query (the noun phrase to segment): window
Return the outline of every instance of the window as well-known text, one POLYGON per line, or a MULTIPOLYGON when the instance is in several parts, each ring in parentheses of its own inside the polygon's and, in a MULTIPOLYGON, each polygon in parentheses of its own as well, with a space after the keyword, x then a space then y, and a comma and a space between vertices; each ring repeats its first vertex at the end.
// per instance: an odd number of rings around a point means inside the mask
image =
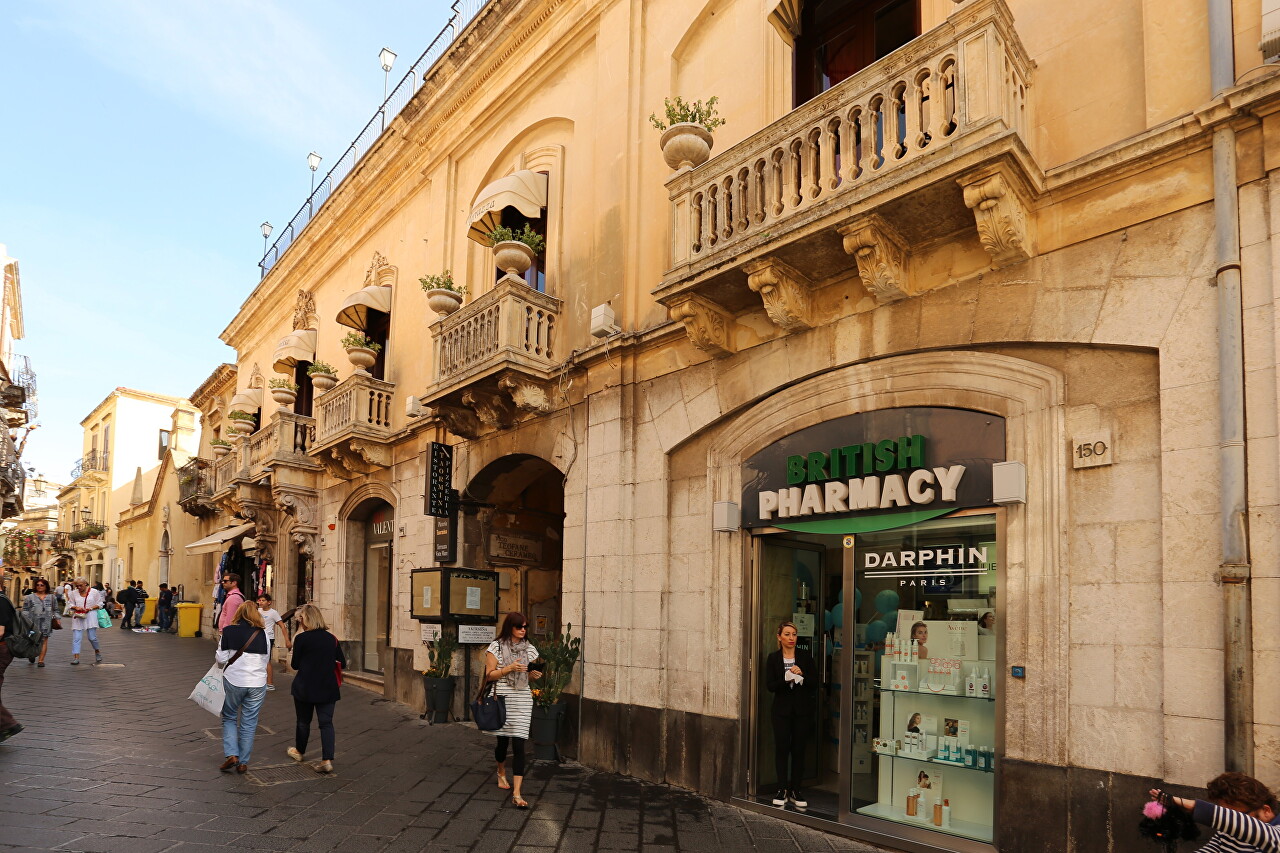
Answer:
POLYGON ((163 460, 169 447, 171 430, 159 429, 158 452, 158 459, 163 460))
MULTIPOLYGON (((548 234, 547 212, 544 206, 537 217, 528 217, 512 205, 502 209, 500 216, 501 225, 521 232, 526 224, 534 231, 546 238, 548 234)), ((547 248, 544 242, 544 249, 538 253, 529 269, 524 274, 525 283, 530 287, 540 292, 546 292, 547 248)), ((501 270, 495 270, 495 282, 506 274, 501 270)))
POLYGON ((376 361, 369 371, 373 378, 385 381, 386 365, 390 327, 390 314, 369 308, 364 332, 367 337, 381 347, 377 353, 376 361))
POLYGON ((103 426, 103 438, 101 459, 104 470, 109 463, 111 447, 110 443, 111 433, 111 425, 108 423, 103 426))
POLYGON ((292 381, 298 386, 298 390, 293 409, 296 414, 307 417, 311 417, 314 397, 314 388, 307 370, 313 362, 298 360, 295 364, 294 375, 292 381))
POLYGON ((795 102, 797 106, 840 83, 862 69, 906 44, 920 34, 919 0, 811 0, 805 3, 801 16, 801 30, 795 44, 795 102))

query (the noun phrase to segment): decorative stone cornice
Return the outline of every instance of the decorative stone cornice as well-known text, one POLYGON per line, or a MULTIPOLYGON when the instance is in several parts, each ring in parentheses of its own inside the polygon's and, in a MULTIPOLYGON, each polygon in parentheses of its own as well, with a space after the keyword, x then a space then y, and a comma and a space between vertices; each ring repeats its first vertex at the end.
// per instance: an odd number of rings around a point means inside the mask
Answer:
POLYGON ((523 410, 541 414, 549 413, 554 405, 551 385, 514 372, 509 372, 500 377, 498 381, 499 387, 510 395, 516 407, 523 410))
POLYGON ((375 251, 371 264, 366 273, 364 287, 375 286, 392 286, 396 283, 398 268, 389 264, 384 256, 380 253, 375 251))
POLYGON ((293 327, 294 331, 319 329, 319 321, 313 292, 303 289, 299 289, 297 296, 293 318, 293 327))
POLYGON ((746 263, 742 269, 747 275, 749 288, 761 295, 768 316, 775 325, 788 332, 802 331, 814 327, 811 283, 807 277, 782 261, 770 256, 746 263))
POLYGON ((732 339, 733 316, 722 308, 704 297, 692 294, 683 297, 669 306, 669 317, 684 324, 688 336, 694 347, 715 356, 727 355, 735 352, 732 339))
POLYGON ((1033 255, 1028 201, 1020 190, 1020 183, 1012 179, 1005 168, 998 164, 961 177, 958 182, 963 189, 964 203, 974 211, 979 239, 997 267, 1024 261, 1033 255))
POLYGON ((881 304, 897 301, 910 295, 907 271, 907 253, 904 239, 879 215, 871 214, 836 229, 843 239, 844 250, 855 258, 861 280, 870 294, 881 304))
POLYGON ((480 422, 496 429, 503 429, 511 425, 514 414, 511 402, 503 394, 481 388, 470 388, 462 393, 461 400, 464 404, 474 410, 480 422))

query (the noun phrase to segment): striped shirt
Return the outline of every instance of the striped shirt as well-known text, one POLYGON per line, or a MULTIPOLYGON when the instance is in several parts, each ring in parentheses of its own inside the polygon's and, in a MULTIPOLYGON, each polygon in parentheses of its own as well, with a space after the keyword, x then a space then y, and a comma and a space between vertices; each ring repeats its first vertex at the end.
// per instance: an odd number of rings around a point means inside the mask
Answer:
MULTIPOLYGON (((533 705, 531 689, 527 688, 520 689, 510 685, 509 676, 498 680, 496 684, 496 694, 503 697, 506 711, 506 722, 502 729, 485 733, 499 736, 528 739, 533 705)), ((509 649, 505 653, 498 641, 493 641, 485 651, 493 655, 500 668, 516 662, 509 649)), ((532 663, 539 655, 533 644, 528 644, 525 663, 532 663)))
POLYGON ((1280 817, 1269 824, 1251 817, 1244 813, 1197 799, 1193 811, 1193 816, 1196 822, 1214 827, 1216 831, 1207 844, 1199 849, 1201 853, 1272 853, 1280 853, 1280 817))

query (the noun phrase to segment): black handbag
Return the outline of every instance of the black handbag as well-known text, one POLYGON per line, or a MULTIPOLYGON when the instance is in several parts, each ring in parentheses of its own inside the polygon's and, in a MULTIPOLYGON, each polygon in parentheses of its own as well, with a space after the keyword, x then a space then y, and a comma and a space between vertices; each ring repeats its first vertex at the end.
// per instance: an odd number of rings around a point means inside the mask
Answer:
POLYGON ((489 682, 481 688, 476 698, 471 704, 472 718, 480 731, 496 731, 501 729, 505 726, 507 715, 504 697, 497 695, 496 690, 496 682, 489 682))

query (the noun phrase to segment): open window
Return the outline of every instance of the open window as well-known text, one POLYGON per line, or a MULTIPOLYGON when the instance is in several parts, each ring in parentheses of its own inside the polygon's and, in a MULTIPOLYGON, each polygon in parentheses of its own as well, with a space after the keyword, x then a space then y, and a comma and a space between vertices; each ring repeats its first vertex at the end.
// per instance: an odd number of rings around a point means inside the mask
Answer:
MULTIPOLYGON (((547 211, 548 173, 521 169, 486 186, 478 195, 470 214, 468 237, 485 247, 489 246, 488 234, 497 227, 507 227, 520 232, 526 225, 546 239, 549 235, 547 211)), ((526 285, 541 292, 546 292, 547 250, 545 246, 524 275, 526 285)), ((505 273, 494 268, 494 280, 501 279, 505 273)))
POLYGON ((392 291, 397 269, 388 265, 377 255, 366 281, 376 281, 353 294, 344 301, 337 317, 338 323, 361 332, 377 345, 377 354, 375 364, 367 370, 373 378, 386 381, 388 346, 391 324, 392 291))
POLYGON ((920 0, 806 0, 801 11, 799 31, 795 38, 795 106, 800 105, 836 85, 876 61, 886 56, 920 35, 920 0))

